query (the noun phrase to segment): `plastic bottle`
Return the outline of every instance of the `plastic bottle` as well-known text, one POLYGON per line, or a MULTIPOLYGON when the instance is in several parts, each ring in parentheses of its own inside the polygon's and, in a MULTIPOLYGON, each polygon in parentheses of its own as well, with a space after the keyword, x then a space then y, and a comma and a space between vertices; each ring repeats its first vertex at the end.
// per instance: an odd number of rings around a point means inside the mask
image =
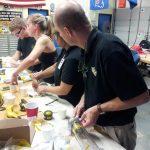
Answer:
POLYGON ((98 147, 96 143, 92 140, 89 134, 86 129, 82 126, 79 120, 79 118, 74 118, 70 121, 72 133, 76 136, 75 137, 77 140, 81 148, 81 150, 102 150, 102 149, 98 147))

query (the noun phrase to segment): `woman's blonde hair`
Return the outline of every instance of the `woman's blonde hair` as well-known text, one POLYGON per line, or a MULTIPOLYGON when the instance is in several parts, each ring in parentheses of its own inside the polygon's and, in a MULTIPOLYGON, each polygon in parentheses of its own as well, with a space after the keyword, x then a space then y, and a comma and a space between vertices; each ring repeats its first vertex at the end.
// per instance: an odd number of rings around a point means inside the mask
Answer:
POLYGON ((33 24, 38 24, 39 27, 41 32, 43 32, 47 35, 51 37, 52 33, 52 25, 51 20, 50 20, 44 16, 39 14, 34 14, 30 16, 26 19, 28 20, 33 24))

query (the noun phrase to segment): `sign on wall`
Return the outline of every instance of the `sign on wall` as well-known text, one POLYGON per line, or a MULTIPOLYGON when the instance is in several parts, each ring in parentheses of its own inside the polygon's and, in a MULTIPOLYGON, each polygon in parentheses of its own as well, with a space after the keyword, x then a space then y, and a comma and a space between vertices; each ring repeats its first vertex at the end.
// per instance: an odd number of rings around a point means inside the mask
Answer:
POLYGON ((98 10, 105 9, 109 8, 109 0, 90 0, 90 10, 98 10))
POLYGON ((10 11, 0 11, 0 33, 9 33, 9 24, 12 19, 16 17, 17 17, 21 18, 22 16, 22 12, 10 11))
POLYGON ((49 11, 46 9, 35 9, 29 8, 28 11, 28 15, 36 14, 40 14, 44 16, 49 16, 49 11))
POLYGON ((14 18, 17 17, 21 18, 22 14, 22 12, 8 11, 0 11, 0 21, 11 21, 13 17, 14 18))
POLYGON ((126 8, 126 0, 119 0, 118 4, 118 8, 126 8))

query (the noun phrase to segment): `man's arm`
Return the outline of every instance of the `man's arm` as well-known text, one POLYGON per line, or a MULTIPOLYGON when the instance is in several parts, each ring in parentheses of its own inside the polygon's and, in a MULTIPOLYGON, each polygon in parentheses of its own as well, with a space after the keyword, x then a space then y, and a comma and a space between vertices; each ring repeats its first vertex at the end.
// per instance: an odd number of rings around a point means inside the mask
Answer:
POLYGON ((18 61, 19 60, 21 56, 21 52, 18 50, 17 49, 15 53, 12 57, 12 59, 15 59, 13 60, 18 61))
POLYGON ((21 52, 18 50, 16 50, 15 54, 12 56, 10 62, 12 67, 18 67, 19 65, 19 63, 17 62, 20 58, 21 56, 21 52))
POLYGON ((133 98, 129 99, 125 101, 120 100, 118 96, 117 98, 111 100, 111 101, 106 102, 100 105, 103 112, 104 110, 104 112, 111 111, 117 111, 127 109, 141 105, 149 101, 150 99, 150 97, 148 91, 145 91, 145 92, 133 98))
POLYGON ((146 91, 141 94, 133 98, 123 101, 118 97, 115 98, 98 106, 99 105, 96 105, 86 110, 81 117, 81 121, 83 125, 83 126, 87 126, 94 125, 96 122, 100 113, 105 112, 118 111, 133 108, 131 107, 135 107, 143 104, 149 101, 150 99, 149 93, 150 92, 146 91))

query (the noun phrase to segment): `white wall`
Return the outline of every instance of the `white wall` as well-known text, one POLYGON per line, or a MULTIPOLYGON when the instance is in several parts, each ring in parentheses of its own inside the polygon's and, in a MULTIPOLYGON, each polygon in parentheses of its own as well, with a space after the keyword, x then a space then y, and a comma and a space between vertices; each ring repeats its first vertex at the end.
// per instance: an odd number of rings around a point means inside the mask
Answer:
POLYGON ((148 24, 150 20, 149 21, 150 13, 150 0, 138 0, 138 6, 133 9, 132 11, 130 10, 128 0, 127 3, 126 2, 127 6, 125 9, 117 9, 116 11, 115 28, 115 32, 113 32, 125 42, 123 43, 129 44, 127 45, 131 46, 134 44, 138 44, 144 39, 147 34, 148 30, 148 24), (130 21, 130 17, 131 15, 131 19, 130 21), (141 3, 141 7, 140 5, 141 3), (139 17, 140 15, 140 19, 139 17))

